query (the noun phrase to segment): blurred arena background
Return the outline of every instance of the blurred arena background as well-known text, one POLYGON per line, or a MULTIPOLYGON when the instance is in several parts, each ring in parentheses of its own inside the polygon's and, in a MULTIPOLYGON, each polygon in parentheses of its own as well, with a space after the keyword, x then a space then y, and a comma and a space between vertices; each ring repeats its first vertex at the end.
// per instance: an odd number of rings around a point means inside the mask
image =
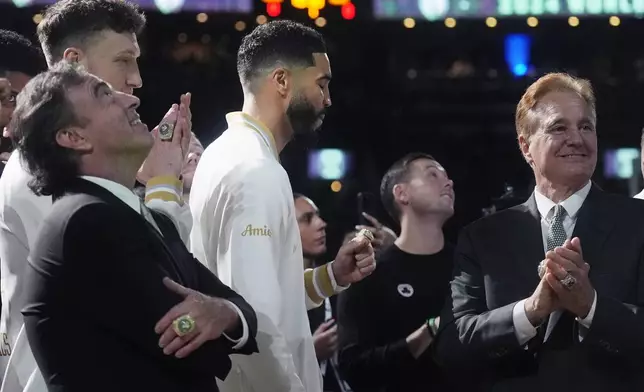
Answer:
MULTIPOLYGON (((295 189, 316 201, 329 225, 331 253, 344 232, 357 223, 357 192, 371 193, 365 208, 395 228, 385 214, 377 198, 380 179, 387 166, 407 152, 422 151, 432 154, 445 166, 456 185, 456 214, 447 227, 452 240, 457 229, 480 216, 494 204, 498 208, 521 201, 532 191, 531 172, 519 154, 514 127, 514 109, 524 89, 536 77, 550 71, 565 71, 592 80, 598 96, 598 132, 601 151, 595 180, 606 190, 632 195, 642 187, 639 159, 641 131, 644 121, 644 21, 644 0, 353 0, 138 0, 147 12, 149 23, 140 41, 143 53, 140 63, 144 86, 136 93, 142 100, 141 116, 149 124, 155 124, 182 92, 193 92, 193 119, 195 131, 206 145, 220 134, 225 126, 224 113, 241 108, 242 98, 235 67, 235 55, 241 38, 255 26, 275 18, 291 18, 317 27, 327 38, 334 77, 331 87, 333 105, 317 140, 295 140, 281 156, 295 189)), ((0 0, 0 27, 15 30, 35 40, 35 29, 42 9, 53 0, 0 0)))

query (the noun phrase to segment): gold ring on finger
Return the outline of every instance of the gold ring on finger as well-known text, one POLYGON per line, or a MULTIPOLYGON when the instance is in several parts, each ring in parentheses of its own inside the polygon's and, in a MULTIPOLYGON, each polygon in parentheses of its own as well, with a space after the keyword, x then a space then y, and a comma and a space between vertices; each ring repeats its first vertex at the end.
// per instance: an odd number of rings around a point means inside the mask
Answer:
POLYGON ((181 337, 187 335, 195 330, 196 325, 195 321, 190 315, 186 314, 181 316, 177 318, 173 321, 173 329, 178 336, 181 337))
POLYGON ((366 229, 361 229, 357 235, 356 234, 356 238, 360 237, 360 236, 364 237, 370 241, 368 242, 372 242, 376 239, 375 238, 373 234, 370 230, 366 229))
POLYGON ((159 127, 159 135, 160 139, 165 141, 170 140, 173 138, 174 129, 174 125, 169 123, 162 123, 159 127))
POLYGON ((565 277, 561 280, 560 281, 563 286, 567 289, 570 290, 574 287, 577 282, 577 280, 569 273, 567 273, 565 277))

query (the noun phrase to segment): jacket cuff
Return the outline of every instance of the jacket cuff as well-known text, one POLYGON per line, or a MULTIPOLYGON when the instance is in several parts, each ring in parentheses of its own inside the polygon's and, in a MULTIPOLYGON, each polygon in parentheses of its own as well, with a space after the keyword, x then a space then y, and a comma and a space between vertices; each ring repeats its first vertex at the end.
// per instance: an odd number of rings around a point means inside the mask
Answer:
POLYGON ((307 295, 312 302, 316 304, 320 304, 327 298, 335 294, 333 283, 329 274, 329 268, 327 268, 327 264, 313 269, 306 269, 304 273, 305 286, 307 295))
POLYGON ((182 194, 183 184, 181 180, 173 176, 157 176, 149 180, 146 185, 145 202, 155 199, 172 202, 175 202, 181 204, 183 203, 181 195, 182 194))

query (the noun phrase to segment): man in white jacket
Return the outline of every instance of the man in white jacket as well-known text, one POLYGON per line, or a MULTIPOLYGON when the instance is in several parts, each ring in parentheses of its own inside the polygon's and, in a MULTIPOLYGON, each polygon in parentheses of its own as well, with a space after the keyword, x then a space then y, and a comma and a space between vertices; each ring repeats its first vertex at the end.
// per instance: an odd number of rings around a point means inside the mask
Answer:
POLYGON ((189 202, 194 222, 190 240, 193 254, 215 272, 221 280, 243 296, 253 306, 258 318, 257 341, 260 353, 245 357, 233 356, 233 369, 221 387, 222 392, 320 392, 322 386, 306 310, 320 305, 323 300, 370 274, 376 267, 370 240, 360 237, 341 248, 333 262, 302 273, 303 255, 291 188, 287 174, 279 162, 279 154, 295 133, 311 133, 320 128, 326 110, 331 104, 329 90, 331 71, 323 38, 314 30, 292 21, 280 20, 261 25, 243 39, 238 55, 237 65, 244 93, 243 111, 227 114, 228 129, 206 149, 196 170, 189 202))
MULTIPOLYGON (((142 84, 137 62, 140 52, 136 36, 145 26, 145 17, 139 9, 131 3, 118 0, 63 0, 48 8, 38 28, 38 35, 49 66, 59 61, 69 61, 78 64, 109 83, 117 90, 130 94, 142 84)), ((25 168, 18 153, 13 152, 0 179, 0 262, 2 266, 2 315, 0 323, 0 332, 7 335, 1 350, 8 354, 0 364, 3 375, 1 392, 42 392, 46 390, 25 336, 21 330, 23 319, 21 313, 24 291, 21 278, 27 265, 27 257, 35 239, 39 225, 52 207, 51 197, 35 196, 27 186, 32 177, 25 168)), ((148 207, 164 213, 172 219, 186 243, 192 223, 188 207, 181 200, 183 186, 179 178, 190 137, 190 96, 182 96, 180 104, 174 104, 161 122, 174 125, 174 138, 163 142, 155 132, 155 143, 141 171, 148 177, 145 201, 148 207)))

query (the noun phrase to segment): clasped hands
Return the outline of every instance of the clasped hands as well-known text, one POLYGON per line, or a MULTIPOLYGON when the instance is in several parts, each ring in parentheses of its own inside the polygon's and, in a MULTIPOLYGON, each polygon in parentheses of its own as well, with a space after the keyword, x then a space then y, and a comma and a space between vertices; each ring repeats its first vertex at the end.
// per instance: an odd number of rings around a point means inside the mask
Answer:
POLYGON ((185 163, 185 159, 188 153, 191 138, 192 116, 190 107, 191 103, 191 94, 187 93, 180 96, 180 104, 173 104, 160 123, 151 132, 154 138, 154 144, 147 157, 143 163, 137 174, 137 180, 144 184, 150 179, 157 176, 168 176, 179 177, 185 163), (161 139, 159 135, 159 128, 165 124, 173 126, 173 135, 171 140, 166 141, 161 139))
POLYGON ((545 271, 535 291, 525 302, 525 310, 529 321, 535 326, 541 324, 554 311, 564 309, 569 311, 581 319, 587 318, 594 301, 595 291, 588 277, 590 266, 584 261, 580 239, 576 237, 571 240, 566 240, 563 245, 547 252, 541 264, 545 271), (569 273, 574 279, 575 283, 567 288, 562 282, 569 273))

